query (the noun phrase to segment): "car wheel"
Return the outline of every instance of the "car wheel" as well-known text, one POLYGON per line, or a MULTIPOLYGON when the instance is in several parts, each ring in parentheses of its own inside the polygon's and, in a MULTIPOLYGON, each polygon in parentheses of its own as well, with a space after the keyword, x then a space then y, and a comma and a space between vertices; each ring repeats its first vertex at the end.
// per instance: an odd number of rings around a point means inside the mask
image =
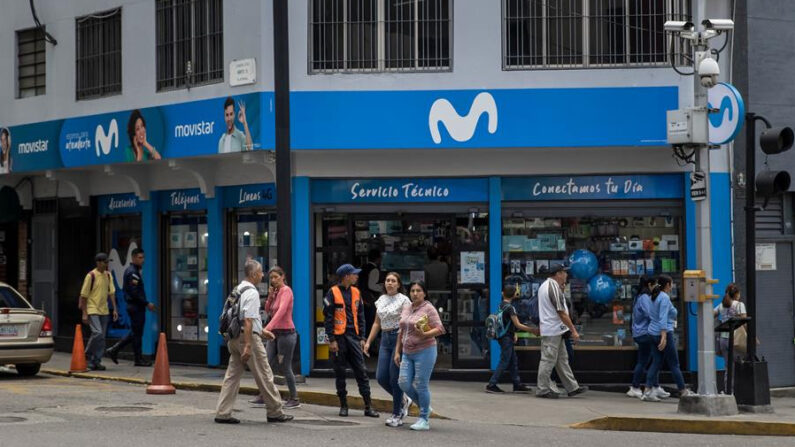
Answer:
POLYGON ((41 364, 36 363, 34 364, 19 364, 15 365, 18 373, 21 376, 33 376, 37 374, 41 368, 41 364))

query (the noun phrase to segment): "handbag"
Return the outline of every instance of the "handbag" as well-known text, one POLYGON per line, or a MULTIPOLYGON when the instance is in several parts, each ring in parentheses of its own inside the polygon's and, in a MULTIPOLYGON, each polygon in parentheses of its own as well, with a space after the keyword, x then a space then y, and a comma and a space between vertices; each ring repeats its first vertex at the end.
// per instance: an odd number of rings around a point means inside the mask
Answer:
POLYGON ((747 354, 747 332, 744 324, 736 329, 735 328, 734 334, 734 338, 733 342, 734 352, 738 354, 747 354))

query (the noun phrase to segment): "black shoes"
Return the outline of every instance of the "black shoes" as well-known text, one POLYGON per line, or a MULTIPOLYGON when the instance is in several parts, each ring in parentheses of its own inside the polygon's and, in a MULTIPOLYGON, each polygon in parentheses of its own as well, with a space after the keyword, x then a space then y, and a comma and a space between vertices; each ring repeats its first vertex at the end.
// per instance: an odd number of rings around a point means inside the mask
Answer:
POLYGON ((364 411, 364 415, 368 417, 371 417, 376 418, 380 417, 380 414, 370 406, 366 406, 364 411))
POLYGON ((139 367, 147 367, 152 366, 152 362, 148 360, 142 358, 140 359, 135 360, 134 365, 134 366, 139 367))
POLYGON ((340 401, 340 405, 339 416, 343 417, 347 417, 348 415, 348 407, 347 400, 346 396, 344 396, 338 395, 340 401))
POLYGON ((291 415, 283 414, 277 417, 267 417, 267 421, 270 422, 281 423, 288 422, 294 419, 295 418, 291 415))
POLYGON ((568 397, 573 397, 580 394, 587 392, 589 388, 586 386, 581 386, 575 390, 568 392, 568 397))
POLYGON ((106 370, 106 367, 104 365, 100 364, 89 365, 89 369, 96 371, 102 371, 106 370))
POLYGON ((224 418, 215 417, 214 422, 221 424, 239 424, 240 420, 236 418, 232 417, 224 418))
POLYGON ((517 384, 519 385, 514 385, 513 390, 514 393, 528 393, 532 391, 531 387, 528 386, 524 384, 517 384))
POLYGON ((548 391, 541 394, 537 394, 536 397, 540 398, 553 399, 558 399, 559 397, 558 393, 556 393, 552 391, 548 391))
POLYGON ((340 409, 338 415, 342 417, 347 417, 348 415, 348 407, 346 406, 344 407, 340 407, 340 409))
POLYGON ((108 348, 105 352, 106 356, 107 356, 112 360, 114 364, 118 364, 118 350, 113 348, 108 348))
POLYGON ((502 394, 504 394, 504 391, 496 385, 487 385, 485 389, 487 393, 502 394))

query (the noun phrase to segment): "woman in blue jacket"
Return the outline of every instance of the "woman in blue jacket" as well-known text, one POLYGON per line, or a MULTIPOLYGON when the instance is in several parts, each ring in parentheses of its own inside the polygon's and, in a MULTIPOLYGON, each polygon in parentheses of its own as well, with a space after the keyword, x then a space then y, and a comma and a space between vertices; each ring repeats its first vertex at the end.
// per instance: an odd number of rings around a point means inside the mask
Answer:
MULTIPOLYGON (((639 283, 639 289, 640 291, 633 304, 632 317, 632 331, 633 339, 637 345, 637 361, 633 375, 632 384, 626 394, 630 397, 641 398, 643 394, 641 387, 641 381, 648 367, 655 345, 654 341, 648 331, 648 327, 650 323, 650 307, 652 306, 651 293, 651 289, 657 284, 653 279, 646 276, 641 276, 639 283)), ((657 376, 651 393, 660 398, 666 398, 671 395, 663 390, 659 385, 657 376)))
POLYGON ((681 397, 691 393, 686 389, 682 373, 680 369, 678 356, 676 348, 676 339, 673 332, 675 328, 678 312, 672 303, 669 295, 672 288, 672 277, 665 275, 660 275, 652 289, 649 313, 650 320, 647 333, 651 336, 656 347, 652 349, 652 363, 647 372, 646 390, 640 400, 657 402, 661 400, 653 390, 653 386, 656 381, 663 362, 667 363, 675 381, 681 397))

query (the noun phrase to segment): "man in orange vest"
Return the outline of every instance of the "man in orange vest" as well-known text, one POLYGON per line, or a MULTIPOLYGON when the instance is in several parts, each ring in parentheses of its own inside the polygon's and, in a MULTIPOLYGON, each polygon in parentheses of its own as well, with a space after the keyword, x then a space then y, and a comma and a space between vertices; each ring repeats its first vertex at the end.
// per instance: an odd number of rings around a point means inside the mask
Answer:
POLYGON ((365 323, 363 303, 359 289, 353 286, 358 281, 358 274, 362 271, 349 264, 344 264, 338 268, 336 272, 339 282, 329 290, 324 300, 325 331, 329 339, 329 347, 336 379, 336 388, 340 403, 339 416, 348 416, 347 394, 346 387, 346 366, 351 365, 359 390, 365 404, 364 416, 379 417, 379 413, 372 408, 370 389, 363 353, 365 323))

